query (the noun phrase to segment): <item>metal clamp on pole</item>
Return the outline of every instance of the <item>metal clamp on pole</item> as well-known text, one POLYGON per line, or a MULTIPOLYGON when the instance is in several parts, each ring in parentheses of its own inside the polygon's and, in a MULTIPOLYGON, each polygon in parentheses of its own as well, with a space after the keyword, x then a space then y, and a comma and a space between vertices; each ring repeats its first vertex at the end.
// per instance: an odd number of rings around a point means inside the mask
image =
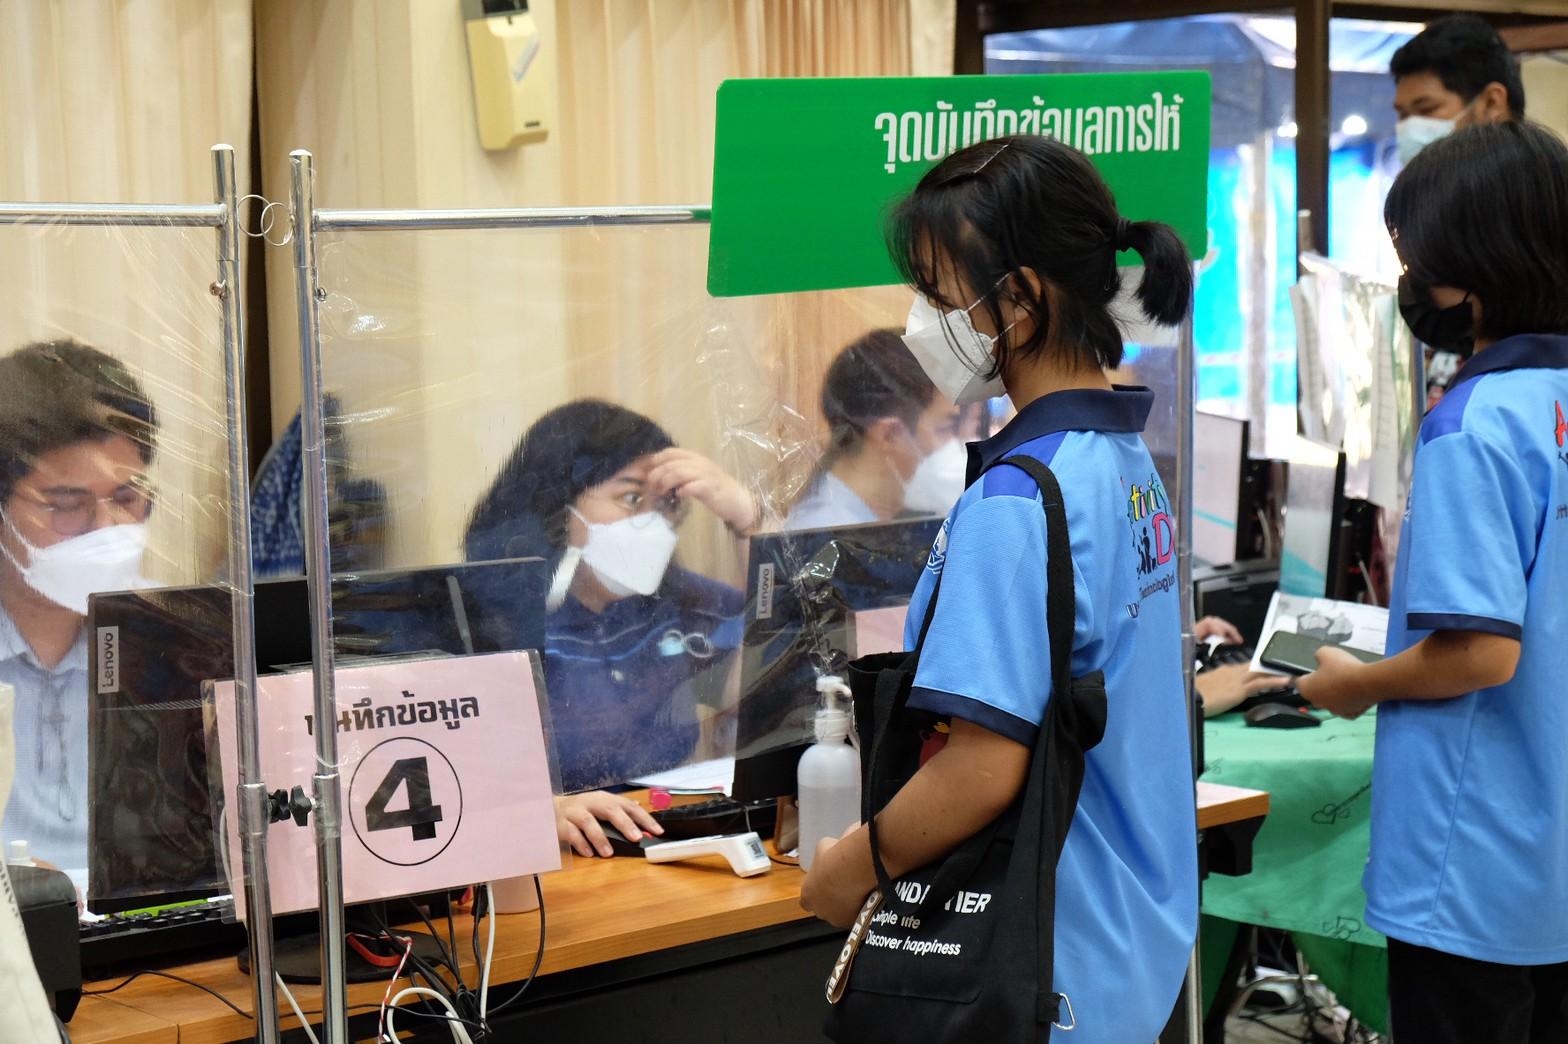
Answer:
POLYGON ((315 801, 301 786, 297 785, 289 790, 279 789, 271 792, 266 798, 267 806, 266 813, 270 822, 277 823, 293 820, 297 826, 303 827, 309 825, 309 818, 315 807, 315 801))
MULTIPOLYGON (((330 723, 337 720, 334 649, 332 635, 327 465, 325 454, 323 393, 312 155, 306 150, 291 152, 291 208, 294 219, 293 239, 302 375, 301 402, 304 481, 304 529, 312 643, 315 720, 330 723)), ((323 1029, 325 1041, 347 1041, 345 936, 341 832, 341 785, 336 728, 324 727, 315 729, 316 769, 312 791, 319 885, 323 1029)))

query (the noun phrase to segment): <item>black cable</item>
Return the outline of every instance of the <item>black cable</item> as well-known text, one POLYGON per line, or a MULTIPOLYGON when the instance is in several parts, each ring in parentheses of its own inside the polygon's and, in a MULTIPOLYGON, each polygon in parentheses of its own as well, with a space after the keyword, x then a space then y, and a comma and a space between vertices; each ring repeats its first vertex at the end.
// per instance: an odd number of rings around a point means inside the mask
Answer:
POLYGON ((249 1019, 254 1019, 253 1015, 239 1007, 226 997, 209 987, 185 978, 167 972, 152 970, 142 970, 131 975, 113 987, 100 990, 83 991, 82 996, 100 996, 115 993, 143 976, 155 976, 175 981, 195 988, 212 996, 240 1016, 249 1019))
MULTIPOLYGON (((431 988, 436 990, 451 1000, 453 987, 447 985, 430 963, 411 950, 408 961, 411 966, 421 969, 431 988)), ((433 924, 424 913, 423 909, 416 905, 415 910, 419 912, 439 953, 435 968, 443 967, 452 972, 458 981, 458 989, 462 986, 460 974, 456 970, 433 924)), ((398 932, 392 928, 383 920, 377 917, 374 923, 384 936, 391 938, 397 936, 398 932)))
MULTIPOLYGON (((167 972, 149 969, 136 972, 112 987, 100 990, 83 990, 82 996, 100 996, 115 993, 141 977, 152 976, 168 979, 193 987, 212 996, 240 1016, 254 1021, 254 1015, 240 1008, 230 1000, 211 988, 185 978, 167 972)), ((362 1004, 348 1007, 346 1011, 367 1010, 379 1010, 380 1004, 362 1004)), ((307 1016, 324 1014, 322 1010, 314 1009, 301 1012, 307 1016)))
MULTIPOLYGON (((466 1018, 462 1013, 465 1007, 477 1007, 468 999, 471 995, 462 984, 460 976, 456 987, 449 986, 441 976, 438 968, 419 956, 410 948, 404 962, 408 980, 412 986, 417 986, 416 975, 424 981, 426 987, 446 1000, 453 1012, 457 1012, 457 1021, 473 1032, 481 1029, 477 1020, 466 1018)), ((423 1010, 415 1009, 412 1005, 399 1008, 400 1013, 406 1013, 420 1017, 437 1018, 450 1022, 450 1014, 446 1009, 437 1007, 429 997, 419 996, 414 1000, 423 1010)), ((372 922, 384 938, 394 939, 398 935, 378 916, 372 922)), ((439 950, 443 950, 442 943, 433 926, 426 917, 426 923, 439 950)))
POLYGON ((481 984, 483 980, 484 960, 480 944, 480 929, 485 911, 482 910, 476 892, 476 897, 473 909, 474 913, 472 920, 472 949, 481 984))
POLYGON ((488 884, 475 887, 473 902, 471 906, 472 926, 472 936, 471 943, 480 982, 482 985, 486 961, 480 943, 481 927, 486 916, 494 917, 494 913, 491 907, 491 886, 488 884))
MULTIPOLYGON (((452 1011, 434 1007, 431 999, 421 996, 415 998, 423 1010, 407 1006, 401 1006, 397 1009, 400 1016, 405 1014, 422 1018, 437 1019, 450 1024, 454 1019, 472 1034, 483 1034, 483 1027, 475 1017, 468 1017, 464 1015, 457 1000, 450 996, 446 989, 431 986, 452 1004, 452 1011)), ((411 986, 418 986, 411 970, 407 976, 411 986)), ((432 982, 425 973, 421 973, 427 984, 432 982)))
POLYGON ((414 907, 428 931, 436 946, 440 955, 440 963, 453 973, 459 985, 462 984, 461 975, 456 963, 454 955, 448 950, 437 929, 422 906, 415 903, 414 907))
POLYGON ((452 908, 452 898, 449 892, 446 897, 446 909, 448 932, 448 952, 451 956, 460 989, 466 989, 466 984, 463 979, 461 969, 461 959, 456 940, 452 908))
POLYGON ((534 879, 540 919, 538 948, 535 963, 527 978, 512 997, 490 1009, 487 1013, 487 1018, 498 1014, 521 998, 535 979, 542 965, 546 941, 546 914, 542 886, 537 874, 534 879))

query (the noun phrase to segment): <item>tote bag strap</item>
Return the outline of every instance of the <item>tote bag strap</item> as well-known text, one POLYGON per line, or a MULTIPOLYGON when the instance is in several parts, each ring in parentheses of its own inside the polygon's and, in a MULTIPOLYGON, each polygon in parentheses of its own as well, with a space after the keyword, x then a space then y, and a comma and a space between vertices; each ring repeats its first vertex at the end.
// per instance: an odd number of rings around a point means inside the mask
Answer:
MULTIPOLYGON (((1025 898, 1026 923, 1036 930, 1023 932, 1024 959, 1040 972, 1041 987, 1037 994, 1037 1022, 1059 1023, 1064 998, 1053 989, 1056 870, 1076 808, 1083 776, 1085 753, 1102 739, 1106 718, 1103 682, 1097 692, 1081 692, 1072 676, 1071 657, 1075 627, 1075 580, 1065 502, 1054 472, 1033 457, 1013 456, 1003 461, 1024 470, 1038 485, 1047 522, 1047 624, 1051 656, 1052 691, 1040 724, 1015 845, 1015 857, 1042 868, 1034 877, 1036 887, 1025 898)), ((1073 1022, 1068 1002, 1068 1027, 1073 1022)))
POLYGON ((1036 458, 1015 454, 999 462, 1021 469, 1039 486, 1043 511, 1046 517, 1047 627, 1051 656, 1052 695, 1071 691, 1071 655, 1076 622, 1075 584, 1067 519, 1061 489, 1053 472, 1036 458))
MULTIPOLYGON (((1052 471, 1035 458, 1016 454, 990 466, 1009 464, 1020 468, 1038 484, 1047 521, 1047 625, 1052 657, 1052 693, 1069 693, 1071 682, 1070 661, 1075 624, 1075 590, 1067 523, 1059 485, 1052 471)), ((984 858, 1006 812, 953 851, 933 879, 927 900, 939 906, 968 879, 984 858)), ((898 676, 889 672, 879 681, 876 705, 877 734, 871 753, 874 777, 881 766, 886 732, 904 708, 910 687, 898 685, 898 676)), ((876 879, 884 896, 892 895, 892 883, 881 854, 877 816, 872 816, 868 823, 869 845, 876 879)), ((939 575, 928 604, 914 651, 906 668, 911 675, 918 669, 918 661, 933 619, 942 580, 939 575)), ((1031 790, 1043 786, 1043 757, 1034 757, 1032 763, 1040 772, 1031 772, 1031 790), (1041 784, 1035 785, 1034 775, 1040 775, 1041 784)), ((1047 731, 1042 721, 1041 738, 1047 731)))
MULTIPOLYGON (((926 608, 916 643, 901 671, 885 670, 878 676, 873 707, 874 735, 869 753, 871 769, 870 776, 873 781, 881 780, 889 729, 904 711, 911 686, 901 683, 906 677, 912 682, 928 634, 932 625, 941 588, 941 574, 937 574, 926 608)), ((892 883, 880 851, 880 831, 877 814, 871 814, 867 821, 869 845, 878 887, 884 897, 892 896, 892 883)))

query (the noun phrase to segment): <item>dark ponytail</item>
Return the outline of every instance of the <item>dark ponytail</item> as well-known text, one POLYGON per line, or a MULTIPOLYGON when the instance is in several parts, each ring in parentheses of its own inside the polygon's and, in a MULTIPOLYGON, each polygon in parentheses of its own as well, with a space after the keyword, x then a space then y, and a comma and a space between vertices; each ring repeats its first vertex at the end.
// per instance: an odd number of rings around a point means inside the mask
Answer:
POLYGON ((1127 234, 1127 246, 1137 253, 1143 261, 1144 272, 1136 291, 1136 296, 1146 317, 1162 325, 1173 326, 1184 320, 1190 311, 1193 291, 1193 275, 1191 259, 1185 245, 1173 228, 1165 224, 1151 221, 1129 222, 1127 234))
POLYGON ((1164 325, 1178 324, 1191 312, 1192 276, 1188 251, 1172 228, 1154 221, 1129 221, 1119 214, 1110 189, 1085 154, 1051 137, 1010 136, 968 146, 934 167, 892 212, 888 228, 889 249, 905 281, 943 310, 984 308, 999 332, 1009 328, 1002 306, 1011 303, 1022 308, 1035 319, 1032 335, 1020 341, 1004 333, 998 340, 994 377, 1012 357, 1025 358, 1049 349, 1076 353, 1070 362, 1082 367, 1117 368, 1124 354, 1121 331, 1109 309, 1122 284, 1116 256, 1126 249, 1139 253, 1146 270, 1135 295, 1148 318, 1164 325), (981 297, 979 301, 946 301, 940 292, 939 266, 946 266, 981 297), (1037 292, 1019 273, 1033 270, 1042 284, 1037 292), (1056 289, 1056 308, 1048 300, 1047 285, 1056 289))
POLYGON ((924 411, 931 406, 936 389, 904 342, 898 329, 873 329, 843 348, 830 365, 823 381, 821 407, 830 432, 829 444, 819 463, 819 471, 829 471, 841 457, 858 449, 871 425, 885 418, 899 419, 913 434, 924 411))

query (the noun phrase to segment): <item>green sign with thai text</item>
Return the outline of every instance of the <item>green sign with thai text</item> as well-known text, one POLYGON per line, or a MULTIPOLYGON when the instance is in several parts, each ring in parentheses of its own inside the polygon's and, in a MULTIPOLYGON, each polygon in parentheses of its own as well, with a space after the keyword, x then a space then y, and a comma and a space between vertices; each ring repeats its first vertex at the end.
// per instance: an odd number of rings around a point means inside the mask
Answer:
POLYGON ((719 87, 708 288, 717 297, 882 285, 899 282, 885 246, 884 223, 889 206, 910 191, 927 170, 952 152, 978 141, 1014 134, 1043 134, 1063 140, 1088 154, 1113 188, 1122 214, 1132 220, 1159 220, 1174 225, 1196 258, 1207 250, 1206 209, 1211 83, 1205 72, 1150 72, 1146 73, 908 78, 744 79, 727 81, 719 87))

